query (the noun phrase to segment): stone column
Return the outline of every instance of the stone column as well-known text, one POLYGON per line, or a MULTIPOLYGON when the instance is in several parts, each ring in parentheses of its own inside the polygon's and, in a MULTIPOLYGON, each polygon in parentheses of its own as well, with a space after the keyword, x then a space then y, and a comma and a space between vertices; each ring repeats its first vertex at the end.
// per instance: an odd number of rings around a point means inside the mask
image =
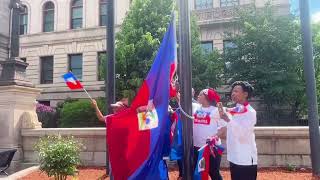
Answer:
POLYGON ((23 155, 21 143, 21 128, 41 128, 41 123, 39 123, 35 109, 36 97, 39 95, 40 91, 39 89, 29 87, 14 85, 7 86, 0 86, 0 151, 14 148, 18 150, 14 158, 15 161, 20 161, 23 159, 23 155))

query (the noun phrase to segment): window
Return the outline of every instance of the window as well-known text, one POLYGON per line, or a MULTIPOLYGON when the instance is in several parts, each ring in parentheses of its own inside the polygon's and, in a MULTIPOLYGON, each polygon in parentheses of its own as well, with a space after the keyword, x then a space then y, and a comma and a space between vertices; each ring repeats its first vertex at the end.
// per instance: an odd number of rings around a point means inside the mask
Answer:
POLYGON ((22 7, 20 9, 20 23, 19 21, 20 29, 20 35, 22 35, 27 34, 28 20, 28 10, 26 6, 22 5, 22 7))
POLYGON ((106 26, 107 22, 107 0, 100 0, 100 7, 99 11, 100 15, 100 26, 106 26))
POLYGON ((106 58, 107 60, 106 52, 98 52, 98 80, 101 81, 105 79, 104 74, 105 70, 106 58))
POLYGON ((235 6, 239 5, 239 0, 220 0, 220 7, 224 7, 235 6))
POLYGON ((231 41, 229 40, 224 40, 223 43, 223 50, 224 54, 228 53, 233 49, 237 48, 237 45, 231 41))
POLYGON ((201 42, 201 48, 205 53, 209 53, 213 52, 213 42, 201 42))
POLYGON ((75 55, 69 55, 69 71, 71 71, 76 77, 77 78, 80 80, 82 79, 82 54, 77 54, 75 55))
POLYGON ((38 103, 43 105, 50 106, 50 101, 38 101, 38 103))
POLYGON ((24 57, 20 58, 23 62, 26 62, 28 60, 24 57))
POLYGON ((40 58, 41 62, 40 61, 41 67, 41 74, 40 83, 43 84, 52 84, 53 82, 53 56, 45 56, 47 57, 42 57, 40 58))
POLYGON ((208 9, 213 8, 213 0, 195 0, 195 9, 199 10, 200 9, 208 9))
POLYGON ((71 29, 73 29, 82 28, 83 14, 82 16, 83 12, 83 4, 82 0, 73 0, 71 6, 72 6, 71 9, 71 29))
POLYGON ((43 12, 43 32, 50 32, 54 31, 54 12, 55 8, 53 3, 51 1, 44 3, 43 12))

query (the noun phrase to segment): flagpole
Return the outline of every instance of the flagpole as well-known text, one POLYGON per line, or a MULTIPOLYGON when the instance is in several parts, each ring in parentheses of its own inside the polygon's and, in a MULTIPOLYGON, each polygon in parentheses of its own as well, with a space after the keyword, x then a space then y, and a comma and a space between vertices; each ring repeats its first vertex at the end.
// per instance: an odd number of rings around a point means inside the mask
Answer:
MULTIPOLYGON (((184 111, 188 114, 192 114, 192 85, 191 81, 192 75, 191 66, 192 68, 191 59, 191 53, 190 20, 190 15, 189 0, 179 0, 179 13, 180 11, 179 20, 180 20, 179 27, 179 42, 180 46, 179 57, 179 75, 181 82, 180 81, 181 87, 181 106, 184 111)), ((191 180, 193 176, 194 169, 193 164, 193 121, 183 114, 181 117, 183 126, 183 158, 183 166, 182 170, 184 180, 191 180)))
MULTIPOLYGON (((114 29, 115 21, 114 23, 115 5, 115 0, 109 0, 107 4, 106 11, 107 9, 107 24, 106 29, 107 35, 106 33, 107 40, 106 38, 107 52, 107 62, 105 66, 105 92, 106 100, 107 114, 111 114, 112 113, 112 109, 111 104, 115 103, 115 72, 115 36, 114 29)), ((109 174, 111 179, 113 179, 111 172, 111 169, 109 159, 108 146, 106 142, 106 174, 109 174)))
POLYGON ((319 151, 320 147, 319 123, 318 106, 317 102, 316 85, 314 63, 313 54, 312 39, 312 35, 310 21, 309 4, 309 0, 300 0, 300 17, 302 37, 303 45, 302 43, 304 58, 304 71, 306 82, 306 89, 308 108, 308 117, 309 131, 310 141, 311 159, 313 175, 320 178, 320 155, 319 151))
POLYGON ((94 100, 92 98, 85 88, 83 87, 84 92, 86 93, 91 100, 94 100))

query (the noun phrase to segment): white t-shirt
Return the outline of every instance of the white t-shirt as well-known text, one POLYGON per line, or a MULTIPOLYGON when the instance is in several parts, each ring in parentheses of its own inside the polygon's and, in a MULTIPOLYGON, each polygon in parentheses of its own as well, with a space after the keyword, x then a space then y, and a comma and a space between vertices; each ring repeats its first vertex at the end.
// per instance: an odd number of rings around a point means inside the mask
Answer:
POLYGON ((227 157, 228 161, 238 165, 257 165, 257 151, 256 144, 255 140, 254 127, 256 123, 256 111, 249 105, 247 105, 247 111, 243 113, 235 114, 232 117, 229 113, 230 121, 227 125, 227 157))
POLYGON ((203 107, 199 104, 195 103, 194 102, 192 106, 193 112, 194 121, 193 124, 193 138, 194 146, 199 147, 201 147, 206 144, 206 142, 207 138, 212 136, 216 134, 217 133, 219 128, 226 126, 227 123, 224 120, 220 119, 218 108, 213 106, 207 107, 203 107))

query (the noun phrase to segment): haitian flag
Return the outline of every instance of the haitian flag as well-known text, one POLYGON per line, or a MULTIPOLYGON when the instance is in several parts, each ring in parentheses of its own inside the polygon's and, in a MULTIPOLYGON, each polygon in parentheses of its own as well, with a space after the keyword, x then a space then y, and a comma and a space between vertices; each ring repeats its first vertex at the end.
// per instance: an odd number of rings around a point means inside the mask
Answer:
POLYGON ((107 117, 107 140, 109 153, 109 157, 113 176, 115 180, 122 179, 151 179, 155 180, 164 178, 162 165, 163 151, 165 140, 164 134, 167 128, 169 95, 173 74, 176 67, 177 57, 176 38, 175 21, 173 17, 172 20, 160 46, 158 53, 148 74, 132 103, 131 107, 116 114, 111 115, 107 117))
POLYGON ((71 90, 76 89, 82 89, 83 87, 79 80, 74 76, 72 72, 69 72, 65 74, 61 77, 63 77, 65 82, 67 85, 71 90))
POLYGON ((177 160, 182 159, 183 155, 183 146, 182 129, 182 124, 180 112, 179 110, 176 110, 175 115, 176 113, 176 118, 174 123, 172 124, 171 128, 172 138, 170 156, 170 160, 177 160))
POLYGON ((208 145, 205 145, 198 150, 199 151, 198 158, 194 174, 194 180, 208 180, 209 174, 210 162, 209 164, 210 158, 210 149, 208 145))

